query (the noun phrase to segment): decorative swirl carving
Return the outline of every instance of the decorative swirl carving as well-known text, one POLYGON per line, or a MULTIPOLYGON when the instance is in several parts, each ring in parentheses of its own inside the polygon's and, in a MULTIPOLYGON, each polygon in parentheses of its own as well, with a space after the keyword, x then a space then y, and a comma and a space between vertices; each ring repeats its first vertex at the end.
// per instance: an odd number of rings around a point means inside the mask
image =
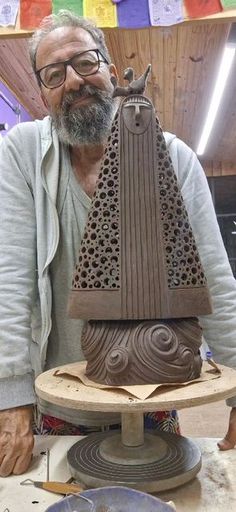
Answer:
POLYGON ((147 359, 153 360, 153 357, 162 359, 163 361, 172 359, 175 357, 178 346, 178 340, 175 332, 166 325, 161 323, 149 322, 142 322, 134 332, 134 337, 131 341, 132 346, 132 350, 138 351, 137 356, 138 357, 143 360, 147 359))
POLYGON ((87 362, 86 374, 94 381, 113 385, 129 385, 133 384, 183 382, 197 378, 200 374, 202 362, 199 353, 201 342, 201 329, 196 318, 175 320, 156 321, 145 321, 141 322, 131 321, 118 322, 114 321, 93 321, 88 323, 82 337, 82 346, 87 362))
POLYGON ((126 370, 129 363, 129 353, 127 349, 123 347, 117 347, 113 349, 112 349, 106 357, 105 360, 105 366, 109 374, 120 375, 126 370))

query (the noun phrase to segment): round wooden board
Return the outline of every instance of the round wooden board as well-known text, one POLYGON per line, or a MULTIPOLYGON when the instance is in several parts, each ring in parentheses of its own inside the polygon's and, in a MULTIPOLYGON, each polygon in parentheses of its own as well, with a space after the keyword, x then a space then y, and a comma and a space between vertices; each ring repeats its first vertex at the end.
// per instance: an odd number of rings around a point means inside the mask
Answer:
POLYGON ((112 412, 151 412, 157 410, 164 410, 181 409, 200 405, 232 397, 236 394, 236 371, 230 368, 220 365, 218 365, 222 373, 219 378, 201 382, 197 382, 183 386, 163 386, 158 388, 149 398, 142 400, 136 398, 124 390, 112 389, 107 390, 90 387, 84 385, 78 379, 64 375, 55 376, 55 368, 47 371, 38 376, 36 380, 36 391, 39 397, 47 401, 64 407, 81 410, 112 412))

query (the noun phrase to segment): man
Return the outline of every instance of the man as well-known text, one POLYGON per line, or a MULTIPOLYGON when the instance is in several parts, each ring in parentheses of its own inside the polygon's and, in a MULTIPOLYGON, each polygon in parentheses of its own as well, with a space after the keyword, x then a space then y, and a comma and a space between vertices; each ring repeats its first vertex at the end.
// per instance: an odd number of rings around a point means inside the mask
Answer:
MULTIPOLYGON (((29 465, 33 448, 32 419, 34 401, 33 376, 46 369, 65 363, 83 359, 80 346, 80 336, 83 323, 79 320, 69 320, 66 315, 67 300, 76 259, 107 138, 117 105, 112 97, 113 89, 111 78, 117 76, 116 68, 111 62, 102 33, 85 19, 74 16, 67 11, 61 11, 59 15, 47 18, 41 29, 34 36, 31 43, 31 59, 41 91, 42 98, 51 115, 43 120, 16 126, 2 142, 0 150, 0 206, 2 210, 0 229, 1 262, 0 283, 0 336, 1 346, 0 369, 0 476, 23 473, 29 465)), ((173 135, 165 134, 166 140, 183 195, 213 298, 214 314, 200 319, 206 339, 215 357, 222 363, 236 365, 236 288, 219 232, 204 174, 193 152, 173 135)), ((41 401, 39 405, 46 424, 52 416, 73 425, 86 425, 90 428, 116 424, 119 420, 116 415, 78 412, 76 417, 73 411, 60 409, 41 401)), ((226 449, 233 447, 236 441, 236 409, 232 409, 229 430, 219 448, 226 449)))

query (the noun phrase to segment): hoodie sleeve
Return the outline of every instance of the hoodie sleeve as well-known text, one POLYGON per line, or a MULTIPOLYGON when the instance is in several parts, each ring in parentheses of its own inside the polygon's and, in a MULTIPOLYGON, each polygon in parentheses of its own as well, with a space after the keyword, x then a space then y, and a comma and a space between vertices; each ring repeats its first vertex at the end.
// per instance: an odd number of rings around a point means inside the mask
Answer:
MULTIPOLYGON (((188 214, 208 283, 213 305, 213 314, 199 317, 200 323, 203 329, 203 335, 216 361, 227 366, 236 368, 236 284, 222 239, 206 177, 204 172, 195 154, 188 146, 178 139, 171 138, 169 148, 170 152, 188 214)), ((227 400, 228 405, 236 406, 236 397, 227 400)))
POLYGON ((24 126, 13 128, 0 144, 0 243, 0 409, 4 409, 34 403, 33 378, 29 350, 31 339, 31 310, 35 288, 36 270, 35 219, 33 195, 26 164, 27 158, 27 135, 29 128, 24 132, 24 126))

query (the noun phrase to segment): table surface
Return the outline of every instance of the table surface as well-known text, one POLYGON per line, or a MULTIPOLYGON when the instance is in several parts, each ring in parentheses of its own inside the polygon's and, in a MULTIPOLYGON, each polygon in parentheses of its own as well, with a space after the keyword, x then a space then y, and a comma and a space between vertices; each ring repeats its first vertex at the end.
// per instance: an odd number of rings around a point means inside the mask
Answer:
MULTIPOLYGON (((217 439, 209 438, 196 438, 192 440, 200 447, 202 454, 202 468, 194 480, 178 488, 157 494, 164 501, 172 500, 175 504, 177 512, 226 512, 235 512, 236 508, 236 449, 225 452, 220 452, 217 447, 217 439)), ((46 508, 60 499, 60 496, 32 486, 23 486, 19 484, 25 479, 29 478, 42 481, 46 481, 46 449, 50 450, 49 454, 50 480, 66 481, 70 476, 67 466, 66 457, 66 451, 80 438, 71 436, 36 436, 34 454, 31 466, 26 474, 18 476, 11 476, 0 480, 0 512, 4 512, 6 508, 10 512, 45 512, 46 508)))

